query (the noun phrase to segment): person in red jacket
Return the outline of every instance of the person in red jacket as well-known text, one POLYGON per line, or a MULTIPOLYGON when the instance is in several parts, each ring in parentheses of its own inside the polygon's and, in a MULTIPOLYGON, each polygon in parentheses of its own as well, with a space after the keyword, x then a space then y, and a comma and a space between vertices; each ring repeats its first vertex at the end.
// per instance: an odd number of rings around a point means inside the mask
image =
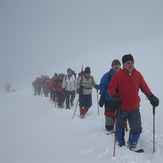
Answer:
POLYGON ((57 94, 58 102, 58 108, 63 108, 64 106, 63 107, 64 100, 63 87, 62 89, 63 78, 62 74, 59 74, 57 79, 56 80, 56 90, 55 90, 57 94))
POLYGON ((155 107, 159 105, 159 99, 155 96, 154 96, 149 88, 140 72, 135 69, 134 66, 134 59, 132 55, 131 54, 127 54, 122 57, 123 69, 115 74, 112 79, 108 89, 109 93, 112 98, 111 102, 116 109, 117 107, 117 124, 116 135, 116 139, 120 147, 125 145, 124 134, 124 130, 126 123, 125 123, 127 119, 130 127, 130 131, 128 143, 128 146, 130 150, 135 150, 136 147, 141 133, 142 131, 141 122, 141 118, 139 109, 140 105, 140 98, 138 94, 139 90, 140 89, 147 97, 152 105, 153 106, 155 107))
POLYGON ((56 86, 56 81, 58 77, 57 73, 55 73, 53 77, 52 77, 49 85, 50 87, 50 100, 53 100, 51 101, 56 102, 55 99, 56 101, 56 96, 55 92, 56 86))

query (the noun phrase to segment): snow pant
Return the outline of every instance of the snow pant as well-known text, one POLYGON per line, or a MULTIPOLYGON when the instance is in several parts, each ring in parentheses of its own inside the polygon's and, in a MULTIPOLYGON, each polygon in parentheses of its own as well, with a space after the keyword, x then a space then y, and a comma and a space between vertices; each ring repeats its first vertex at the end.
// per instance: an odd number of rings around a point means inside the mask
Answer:
POLYGON ((70 107, 69 104, 70 101, 72 106, 75 96, 75 90, 73 91, 67 91, 65 92, 66 104, 66 108, 69 108, 70 107))
POLYGON ((111 101, 107 100, 105 100, 105 126, 106 130, 109 130, 107 131, 112 130, 114 129, 115 115, 115 111, 112 110, 112 106, 111 101))
POLYGON ((57 92, 58 103, 58 107, 62 107, 63 101, 63 94, 61 92, 57 92))
POLYGON ((139 107, 138 109, 130 110, 118 110, 117 121, 116 139, 119 143, 120 147, 122 144, 123 146, 125 142, 124 141, 124 130, 126 125, 126 121, 127 119, 129 124, 130 130, 129 139, 128 143, 129 147, 131 147, 135 148, 137 145, 140 135, 140 134, 142 131, 141 122, 141 118, 139 110, 139 107))
POLYGON ((41 93, 41 85, 39 85, 37 89, 37 92, 39 96, 41 93))
POLYGON ((55 102, 55 98, 57 97, 57 92, 52 90, 51 88, 50 93, 50 99, 55 102))
POLYGON ((34 88, 34 95, 37 95, 37 88, 34 88))
POLYGON ((51 90, 47 87, 43 87, 43 92, 45 96, 46 97, 47 97, 50 91, 51 90))
POLYGON ((92 95, 91 94, 87 95, 85 95, 79 94, 79 99, 80 113, 80 117, 81 115, 85 115, 85 114, 92 105, 92 95))
POLYGON ((82 107, 86 107, 90 108, 92 105, 92 95, 91 94, 87 95, 79 94, 79 106, 82 107))

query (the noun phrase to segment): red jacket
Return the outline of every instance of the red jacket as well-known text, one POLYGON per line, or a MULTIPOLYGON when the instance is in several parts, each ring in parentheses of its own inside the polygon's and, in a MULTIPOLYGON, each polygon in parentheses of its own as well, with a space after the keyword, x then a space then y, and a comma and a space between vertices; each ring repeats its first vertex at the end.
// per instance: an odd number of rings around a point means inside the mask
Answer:
POLYGON ((50 84, 50 87, 54 92, 56 88, 56 81, 57 77, 52 77, 50 84))
POLYGON ((122 102, 122 104, 120 107, 120 109, 125 110, 131 110, 139 108, 140 104, 140 98, 138 94, 140 88, 145 95, 151 94, 152 93, 149 88, 145 81, 144 81, 143 77, 140 72, 138 72, 135 68, 133 71, 131 76, 129 76, 129 74, 127 70, 123 68, 123 70, 116 72, 111 81, 108 90, 110 95, 116 94, 118 93, 122 102))
POLYGON ((56 82, 57 82, 56 85, 56 91, 62 93, 63 94, 62 81, 62 80, 58 78, 56 82))
POLYGON ((50 88, 49 83, 50 85, 50 80, 46 80, 42 85, 42 87, 46 88, 50 88))

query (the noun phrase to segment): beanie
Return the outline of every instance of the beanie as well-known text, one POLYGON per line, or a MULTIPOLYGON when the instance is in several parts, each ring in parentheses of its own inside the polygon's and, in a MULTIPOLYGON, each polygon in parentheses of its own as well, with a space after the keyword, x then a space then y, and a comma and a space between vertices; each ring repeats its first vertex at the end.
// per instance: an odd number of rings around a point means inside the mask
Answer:
POLYGON ((118 59, 114 59, 116 60, 113 60, 111 65, 113 68, 113 65, 118 65, 118 63, 121 67, 121 64, 119 60, 118 59))
POLYGON ((91 71, 89 67, 86 67, 84 72, 87 73, 91 73, 91 71))
POLYGON ((72 69, 70 68, 68 68, 67 71, 72 71, 72 69))
POLYGON ((130 54, 126 54, 128 55, 124 55, 122 58, 122 62, 123 64, 128 61, 133 61, 134 63, 134 59, 132 55, 130 54))

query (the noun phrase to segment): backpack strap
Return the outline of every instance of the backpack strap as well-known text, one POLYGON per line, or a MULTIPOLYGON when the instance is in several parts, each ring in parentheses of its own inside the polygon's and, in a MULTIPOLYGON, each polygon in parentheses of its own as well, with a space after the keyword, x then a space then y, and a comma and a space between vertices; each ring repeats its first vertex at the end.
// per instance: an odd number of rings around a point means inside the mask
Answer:
POLYGON ((65 77, 65 83, 67 79, 67 74, 65 77))

